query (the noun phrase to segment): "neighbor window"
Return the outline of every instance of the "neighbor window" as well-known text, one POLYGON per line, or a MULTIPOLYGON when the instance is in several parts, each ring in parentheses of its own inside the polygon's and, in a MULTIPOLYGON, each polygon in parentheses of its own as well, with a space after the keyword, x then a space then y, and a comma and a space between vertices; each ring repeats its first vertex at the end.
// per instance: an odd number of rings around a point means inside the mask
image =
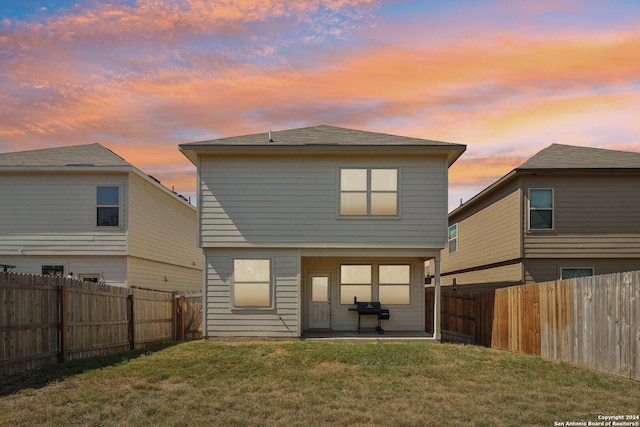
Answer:
POLYGON ((398 169, 366 168, 353 169, 344 167, 340 172, 340 215, 345 216, 398 216, 398 169))
POLYGON ((554 204, 553 189, 529 189, 529 230, 552 230, 554 227, 554 204))
POLYGON ((379 301, 383 304, 410 304, 410 265, 379 265, 379 276, 378 280, 379 284, 378 290, 379 296, 379 301))
POLYGON ((117 186, 101 186, 97 188, 97 226, 104 227, 118 227, 120 224, 120 188, 117 186))
POLYGON ((56 276, 60 277, 64 276, 64 266, 62 265, 43 265, 41 270, 43 276, 56 276))
POLYGON ((448 228, 448 251, 449 253, 453 253, 457 252, 458 244, 458 229, 457 231, 458 224, 454 224, 448 228))
POLYGON ((271 307, 271 261, 268 259, 234 259, 233 286, 233 306, 242 308, 247 307, 253 307, 260 308, 271 307))
POLYGON ((340 278, 340 304, 353 304, 355 297, 359 301, 366 302, 372 300, 372 265, 341 265, 340 278))
POLYGON ((581 267, 579 268, 561 268, 560 277, 561 280, 576 278, 594 276, 594 268, 590 267, 581 267))

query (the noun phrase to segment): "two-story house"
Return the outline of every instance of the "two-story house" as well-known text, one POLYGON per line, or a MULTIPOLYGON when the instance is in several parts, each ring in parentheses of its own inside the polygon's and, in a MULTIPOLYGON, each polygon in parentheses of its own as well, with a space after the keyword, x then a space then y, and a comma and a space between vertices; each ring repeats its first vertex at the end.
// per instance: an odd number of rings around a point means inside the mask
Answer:
MULTIPOLYGON (((446 246, 448 168, 466 149, 462 145, 326 126, 312 127, 183 144, 179 148, 197 167, 198 182, 199 242, 205 254, 205 337, 230 336, 301 336, 306 330, 354 331, 359 315, 353 311, 355 297, 360 302, 379 302, 390 311, 390 319, 384 321, 384 329, 390 331, 425 331, 424 262, 432 259, 438 272, 440 250, 446 246)), ((439 327, 434 336, 439 339, 439 327)))
POLYGON ((505 285, 550 281, 558 279, 635 270, 640 268, 640 153, 554 144, 546 148, 450 213, 449 220, 448 247, 443 251, 441 269, 441 284, 446 285, 490 284, 505 285))
POLYGON ((89 144, 0 154, 0 264, 13 266, 14 273, 70 275, 82 280, 121 286, 138 286, 159 289, 202 289, 202 253, 196 244, 197 214, 193 205, 100 144, 89 144))

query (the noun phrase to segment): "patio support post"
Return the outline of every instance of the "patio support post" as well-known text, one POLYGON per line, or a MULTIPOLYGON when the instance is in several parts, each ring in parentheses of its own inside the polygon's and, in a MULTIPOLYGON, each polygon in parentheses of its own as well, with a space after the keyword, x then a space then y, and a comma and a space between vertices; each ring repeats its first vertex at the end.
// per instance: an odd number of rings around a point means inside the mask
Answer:
POLYGON ((434 329, 434 338, 440 341, 441 337, 441 297, 440 274, 440 256, 441 255, 437 254, 434 260, 434 323, 433 321, 434 329))

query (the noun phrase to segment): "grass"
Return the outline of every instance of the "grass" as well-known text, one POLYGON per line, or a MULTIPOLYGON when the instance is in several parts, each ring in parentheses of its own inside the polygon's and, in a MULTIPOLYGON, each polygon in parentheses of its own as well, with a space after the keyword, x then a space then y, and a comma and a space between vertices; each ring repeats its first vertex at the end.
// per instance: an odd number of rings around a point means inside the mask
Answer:
POLYGON ((553 426, 555 422, 578 421, 598 421, 598 415, 640 415, 640 383, 538 358, 472 346, 431 343, 400 343, 250 342, 216 342, 198 341, 140 352, 130 357, 74 362, 30 375, 40 381, 18 381, 18 377, 0 378, 0 388, 11 393, 0 398, 0 425, 22 426, 43 425, 84 425, 169 426, 214 425, 252 426, 381 425, 399 426, 450 425, 488 426, 501 425, 528 425, 553 426), (43 377, 49 377, 45 387, 43 377))

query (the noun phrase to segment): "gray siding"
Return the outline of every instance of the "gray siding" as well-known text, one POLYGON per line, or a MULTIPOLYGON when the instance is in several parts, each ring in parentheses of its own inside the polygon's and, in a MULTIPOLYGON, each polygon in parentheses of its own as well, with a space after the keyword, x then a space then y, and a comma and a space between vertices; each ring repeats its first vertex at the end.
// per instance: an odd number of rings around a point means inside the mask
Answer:
POLYGON ((300 257, 297 250, 225 250, 205 249, 207 282, 205 294, 206 315, 204 337, 219 337, 232 336, 297 337, 301 335, 300 322, 301 315, 299 311, 300 303, 300 257), (232 281, 233 260, 237 258, 268 258, 272 260, 272 278, 275 289, 274 309, 265 310, 232 310, 230 286, 232 281))
MULTIPOLYGON (((524 246, 526 258, 640 258, 640 179, 639 175, 592 175, 550 175, 528 176, 523 178, 523 192, 526 198, 528 188, 553 188, 555 201, 555 225, 553 231, 525 231, 524 246)), ((528 213, 525 208, 525 225, 528 213)))
POLYGON ((560 268, 594 268, 594 275, 610 274, 618 272, 637 271, 640 267, 640 259, 636 258, 605 259, 599 258, 585 258, 581 259, 569 258, 554 258, 552 259, 533 259, 525 261, 525 276, 527 283, 536 282, 544 282, 560 279, 560 268))
POLYGON ((199 166, 200 190, 199 206, 201 218, 201 246, 206 247, 278 246, 299 247, 443 247, 446 235, 446 185, 447 167, 444 157, 423 157, 419 155, 386 158, 359 156, 355 158, 318 155, 314 157, 304 156, 248 158, 242 157, 201 157, 199 166), (340 167, 400 167, 400 218, 378 219, 338 218, 338 172, 340 167))
POLYGON ((127 228, 127 183, 126 174, 34 173, 1 173, 0 178, 0 198, 3 202, 0 211, 0 255, 14 255, 18 253, 26 255, 125 255, 127 250, 126 232, 127 228), (122 223, 120 228, 108 229, 96 227, 96 189, 98 185, 121 185, 123 203, 121 217, 122 223))

